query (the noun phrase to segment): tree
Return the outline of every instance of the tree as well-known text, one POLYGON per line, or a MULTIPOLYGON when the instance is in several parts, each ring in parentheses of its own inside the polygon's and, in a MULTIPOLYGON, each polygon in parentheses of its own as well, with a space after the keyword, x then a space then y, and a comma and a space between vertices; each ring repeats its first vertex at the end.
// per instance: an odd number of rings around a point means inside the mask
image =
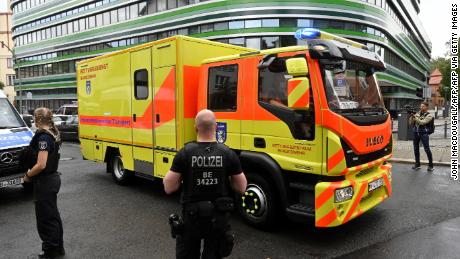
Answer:
POLYGON ((5 86, 5 84, 4 83, 0 81, 0 90, 3 90, 5 86))
MULTIPOLYGON (((450 102, 451 93, 451 58, 448 56, 450 52, 446 52, 445 57, 440 57, 433 60, 431 60, 431 71, 432 71, 437 68, 441 71, 442 79, 440 87, 438 90, 441 95, 445 98, 445 100, 450 102)), ((450 41, 449 41, 445 43, 447 49, 450 50, 450 41)), ((457 73, 460 74, 460 66, 456 70, 457 73)), ((460 57, 457 53, 457 58, 460 58, 460 57)))

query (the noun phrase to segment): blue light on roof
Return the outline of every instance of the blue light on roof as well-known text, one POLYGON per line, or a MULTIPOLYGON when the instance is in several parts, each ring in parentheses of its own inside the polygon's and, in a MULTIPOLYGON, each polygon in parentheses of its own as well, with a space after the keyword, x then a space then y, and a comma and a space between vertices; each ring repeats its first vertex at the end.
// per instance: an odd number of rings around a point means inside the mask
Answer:
POLYGON ((299 40, 305 40, 319 38, 320 34, 321 34, 319 30, 312 28, 304 28, 302 29, 298 29, 295 33, 295 38, 299 40))

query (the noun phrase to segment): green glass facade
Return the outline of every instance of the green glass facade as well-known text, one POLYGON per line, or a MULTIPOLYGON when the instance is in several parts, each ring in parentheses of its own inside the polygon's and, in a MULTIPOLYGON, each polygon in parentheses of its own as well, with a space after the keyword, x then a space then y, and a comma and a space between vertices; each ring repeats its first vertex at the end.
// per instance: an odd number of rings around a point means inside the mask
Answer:
POLYGON ((298 28, 313 27, 364 43, 383 57, 388 67, 387 72, 377 74, 387 107, 391 110, 397 110, 405 105, 420 101, 415 95, 415 88, 426 86, 431 49, 431 45, 417 16, 419 0, 289 0, 282 1, 242 0, 95 0, 12 0, 11 5, 13 12, 13 36, 16 46, 16 69, 20 79, 16 80, 16 89, 19 100, 21 91, 29 109, 45 106, 57 109, 60 105, 76 100, 75 62, 80 60, 110 52, 145 42, 180 34, 261 49, 287 46, 306 43, 297 41, 293 35, 298 28), (26 99, 29 91, 33 98, 26 99))

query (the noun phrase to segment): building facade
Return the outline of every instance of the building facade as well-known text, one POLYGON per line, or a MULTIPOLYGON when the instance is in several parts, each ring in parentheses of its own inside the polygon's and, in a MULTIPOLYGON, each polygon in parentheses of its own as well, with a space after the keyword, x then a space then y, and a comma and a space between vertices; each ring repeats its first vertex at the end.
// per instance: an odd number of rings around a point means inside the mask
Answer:
POLYGON ((437 107, 440 108, 445 106, 444 98, 439 91, 441 86, 442 76, 441 72, 437 68, 431 73, 430 77, 429 84, 431 88, 431 100, 430 104, 431 108, 437 107))
POLYGON ((377 75, 387 107, 391 110, 396 110, 407 104, 413 104, 420 100, 415 96, 415 89, 422 86, 427 87, 431 46, 417 15, 419 11, 419 0, 288 0, 282 1, 242 0, 73 0, 66 1, 53 0, 12 0, 11 5, 13 12, 13 33, 18 59, 16 71, 20 71, 22 98, 28 93, 32 94, 31 106, 48 106, 55 109, 61 105, 76 99, 75 66, 76 61, 129 47, 138 44, 180 34, 260 49, 301 44, 306 42, 297 42, 293 35, 298 28, 313 27, 367 44, 370 49, 380 54, 388 65, 388 71, 377 75))
POLYGON ((11 29, 12 25, 11 20, 12 16, 12 12, 0 12, 0 42, 4 43, 4 45, 0 44, 0 80, 5 86, 3 90, 7 96, 11 103, 14 103, 14 99, 16 95, 14 87, 15 73, 13 66, 13 56, 11 51, 14 47, 14 42, 13 42, 11 29))

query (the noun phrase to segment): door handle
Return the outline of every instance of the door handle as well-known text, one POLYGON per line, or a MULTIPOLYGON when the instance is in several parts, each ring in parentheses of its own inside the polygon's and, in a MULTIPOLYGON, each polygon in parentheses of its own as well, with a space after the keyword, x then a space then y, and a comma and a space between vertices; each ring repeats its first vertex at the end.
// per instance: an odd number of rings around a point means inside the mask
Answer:
POLYGON ((156 123, 159 123, 160 121, 160 114, 156 114, 156 123))
POLYGON ((133 118, 133 122, 136 122, 136 114, 133 114, 132 117, 133 118))
POLYGON ((266 147, 266 143, 264 138, 254 138, 254 147, 260 148, 264 148, 266 147))

